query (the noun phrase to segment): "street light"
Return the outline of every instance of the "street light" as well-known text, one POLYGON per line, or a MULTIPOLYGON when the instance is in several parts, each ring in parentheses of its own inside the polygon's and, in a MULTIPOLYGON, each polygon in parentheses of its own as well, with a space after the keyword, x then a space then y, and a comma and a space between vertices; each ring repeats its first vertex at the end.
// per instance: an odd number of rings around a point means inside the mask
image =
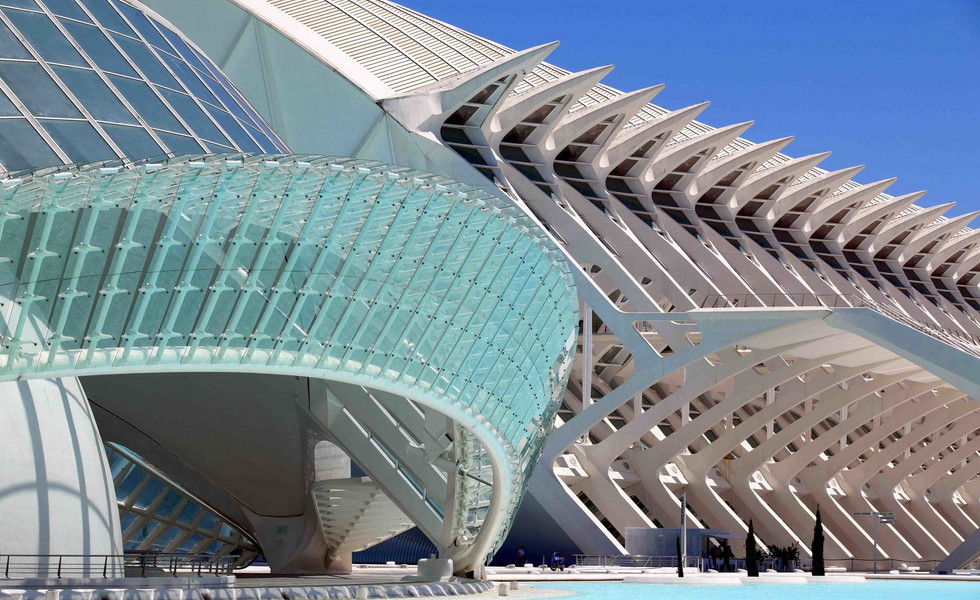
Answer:
POLYGON ((874 511, 872 512, 854 512, 853 515, 858 516, 872 516, 873 532, 873 573, 877 573, 877 555, 878 551, 877 534, 879 524, 888 525, 893 525, 896 521, 895 512, 884 512, 874 511))

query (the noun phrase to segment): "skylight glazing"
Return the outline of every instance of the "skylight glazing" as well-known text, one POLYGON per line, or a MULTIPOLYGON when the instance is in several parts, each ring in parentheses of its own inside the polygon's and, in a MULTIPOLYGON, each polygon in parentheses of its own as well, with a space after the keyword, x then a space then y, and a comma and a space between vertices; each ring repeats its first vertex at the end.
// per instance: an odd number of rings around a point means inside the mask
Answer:
POLYGON ((200 51, 153 16, 122 0, 0 0, 0 169, 5 171, 118 158, 130 159, 238 151, 249 152, 282 152, 288 149, 234 87, 200 51))

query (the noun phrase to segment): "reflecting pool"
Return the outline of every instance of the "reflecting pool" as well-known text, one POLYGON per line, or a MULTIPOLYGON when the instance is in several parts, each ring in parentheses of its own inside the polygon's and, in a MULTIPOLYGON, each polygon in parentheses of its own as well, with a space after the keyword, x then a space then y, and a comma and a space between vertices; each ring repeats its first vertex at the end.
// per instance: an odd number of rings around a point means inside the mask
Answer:
POLYGON ((610 582, 534 583, 534 587, 570 591, 583 600, 648 600, 668 598, 672 600, 758 600, 778 597, 784 594, 790 594, 793 600, 915 600, 924 599, 959 600, 980 600, 980 582, 936 581, 879 581, 862 584, 825 583, 800 585, 756 584, 744 584, 740 586, 719 586, 640 584, 610 582))

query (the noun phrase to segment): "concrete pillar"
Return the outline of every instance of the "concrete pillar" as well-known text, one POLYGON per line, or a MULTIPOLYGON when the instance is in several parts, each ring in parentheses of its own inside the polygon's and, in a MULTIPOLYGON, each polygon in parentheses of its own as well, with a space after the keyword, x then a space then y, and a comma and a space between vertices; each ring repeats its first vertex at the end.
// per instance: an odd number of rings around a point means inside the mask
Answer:
POLYGON ((588 408, 592 402, 591 396, 592 386, 593 366, 592 343, 592 328, 593 324, 592 309, 588 304, 584 304, 583 313, 583 338, 582 390, 582 395, 583 409, 588 408))
MULTIPOLYGON (((316 481, 336 479, 345 479, 352 476, 351 460, 349 456, 338 446, 328 441, 324 440, 317 443, 314 449, 314 462, 316 481)), ((347 574, 352 572, 352 553, 347 553, 336 556, 327 564, 328 573, 339 574, 347 574)))
POLYGON ((92 555, 121 555, 123 548, 114 488, 101 437, 85 394, 77 378, 0 383, 0 548, 5 555, 56 555, 51 559, 40 559, 41 566, 19 568, 17 563, 27 563, 29 559, 11 558, 10 577, 53 577, 57 575, 57 555, 86 555, 62 559, 62 577, 102 577, 104 568, 108 576, 122 576, 121 562, 92 555))

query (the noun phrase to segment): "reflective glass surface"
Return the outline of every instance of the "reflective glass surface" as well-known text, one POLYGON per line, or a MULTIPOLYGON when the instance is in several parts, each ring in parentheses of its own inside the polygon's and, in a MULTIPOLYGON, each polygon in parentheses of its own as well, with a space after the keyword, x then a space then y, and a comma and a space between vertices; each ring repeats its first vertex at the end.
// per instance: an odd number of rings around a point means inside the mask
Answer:
POLYGON ((136 160, 210 151, 281 152, 289 150, 215 66, 179 34, 123 0, 0 0, 0 132, 23 137, 0 140, 0 172, 68 163, 120 158, 136 160))
MULTIPOLYGON (((305 375, 383 389, 454 415, 471 430, 457 430, 453 439, 468 440, 460 462, 475 479, 465 478, 459 523, 474 539, 490 509, 494 485, 524 486, 557 411, 570 368, 578 322, 576 298, 565 259, 534 221, 509 201, 444 178, 404 168, 351 159, 273 155, 226 155, 120 167, 106 164, 11 175, 0 197, 0 214, 9 216, 0 229, 0 298, 17 298, 17 311, 5 314, 8 332, 0 357, 0 379, 109 373, 114 371, 171 372, 206 369, 305 375), (21 272, 4 266, 28 264, 21 272)), ((502 494, 497 508, 511 515, 520 494, 502 494)), ((420 493, 423 484, 405 476, 420 493)))
POLYGON ((123 544, 126 551, 199 554, 203 553, 232 555, 238 557, 236 565, 240 566, 249 562, 258 554, 258 545, 243 532, 149 464, 140 456, 130 450, 110 443, 105 448, 113 479, 123 532, 123 544))

